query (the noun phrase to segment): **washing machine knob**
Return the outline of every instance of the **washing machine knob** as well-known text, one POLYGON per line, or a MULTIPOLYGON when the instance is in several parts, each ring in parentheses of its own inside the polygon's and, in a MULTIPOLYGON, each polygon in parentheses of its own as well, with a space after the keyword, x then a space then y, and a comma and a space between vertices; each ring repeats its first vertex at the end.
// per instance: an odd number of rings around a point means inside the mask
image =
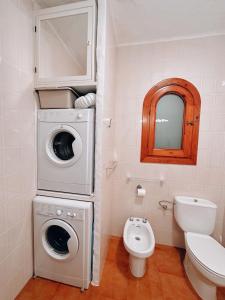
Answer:
POLYGON ((83 115, 80 113, 78 113, 77 118, 78 119, 82 119, 83 115))
POLYGON ((56 215, 59 216, 63 215, 62 214, 62 210, 60 209, 59 209, 56 211, 56 215))

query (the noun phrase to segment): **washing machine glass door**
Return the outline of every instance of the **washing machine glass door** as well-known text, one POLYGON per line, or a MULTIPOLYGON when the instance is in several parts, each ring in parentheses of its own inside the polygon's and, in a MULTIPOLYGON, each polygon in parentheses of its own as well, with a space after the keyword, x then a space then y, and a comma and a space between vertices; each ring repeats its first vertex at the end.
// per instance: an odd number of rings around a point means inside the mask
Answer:
POLYGON ((73 259, 77 253, 79 246, 78 238, 76 233, 72 227, 67 223, 61 220, 55 219, 51 219, 43 224, 41 236, 42 240, 42 245, 47 254, 53 258, 57 260, 66 261, 73 259))
POLYGON ((49 134, 46 145, 46 152, 48 157, 53 163, 63 167, 69 166, 73 164, 80 158, 82 151, 82 143, 81 138, 79 134, 73 127, 66 125, 59 125, 58 127, 54 128, 54 130, 49 134))

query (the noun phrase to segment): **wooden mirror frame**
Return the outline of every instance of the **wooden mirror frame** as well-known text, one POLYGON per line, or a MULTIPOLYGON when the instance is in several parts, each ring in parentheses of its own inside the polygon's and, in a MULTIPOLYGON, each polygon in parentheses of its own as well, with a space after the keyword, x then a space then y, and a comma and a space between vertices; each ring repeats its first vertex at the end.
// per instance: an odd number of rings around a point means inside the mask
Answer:
POLYGON ((196 165, 197 159, 198 138, 199 130, 200 111, 201 101, 199 93, 195 86, 191 83, 181 78, 170 78, 160 82, 151 88, 144 98, 143 108, 142 123, 141 160, 141 162, 150 163, 186 164, 191 165, 196 165), (155 125, 157 102, 167 94, 175 94, 182 98, 184 102, 184 110, 182 138, 181 149, 159 149, 155 148, 155 125))

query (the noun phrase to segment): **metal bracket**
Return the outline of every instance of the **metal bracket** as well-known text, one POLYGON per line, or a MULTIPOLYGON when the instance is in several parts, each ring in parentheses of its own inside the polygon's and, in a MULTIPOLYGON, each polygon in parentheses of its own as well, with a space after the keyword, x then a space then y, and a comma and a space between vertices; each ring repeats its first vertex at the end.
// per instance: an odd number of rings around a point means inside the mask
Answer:
POLYGON ((166 210, 170 209, 168 207, 168 205, 174 205, 174 202, 165 200, 162 200, 158 202, 161 207, 165 210, 166 210))

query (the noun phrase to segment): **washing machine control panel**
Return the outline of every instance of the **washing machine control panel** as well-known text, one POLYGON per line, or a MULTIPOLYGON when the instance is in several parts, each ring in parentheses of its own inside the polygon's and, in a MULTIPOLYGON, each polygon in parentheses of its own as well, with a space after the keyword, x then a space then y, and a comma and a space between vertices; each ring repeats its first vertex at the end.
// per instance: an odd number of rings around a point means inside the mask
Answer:
POLYGON ((82 209, 71 207, 52 206, 44 204, 43 204, 36 208, 36 214, 43 216, 56 218, 59 217, 60 217, 60 219, 79 220, 84 220, 85 214, 84 210, 82 209))
POLYGON ((38 120, 41 122, 54 122, 52 123, 58 122, 68 124, 66 123, 87 122, 92 119, 93 114, 92 113, 91 109, 46 109, 42 109, 38 111, 38 120))

